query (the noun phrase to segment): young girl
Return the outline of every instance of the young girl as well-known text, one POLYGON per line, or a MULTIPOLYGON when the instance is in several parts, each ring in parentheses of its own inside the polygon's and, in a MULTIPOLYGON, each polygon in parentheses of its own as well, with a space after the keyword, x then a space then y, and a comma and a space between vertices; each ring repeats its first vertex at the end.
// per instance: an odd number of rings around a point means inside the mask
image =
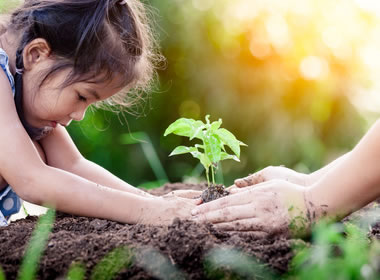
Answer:
POLYGON ((175 217, 186 218, 197 202, 175 196, 155 197, 133 187, 83 157, 77 149, 66 130, 71 121, 81 121, 89 105, 104 102, 109 105, 129 106, 133 100, 128 99, 128 89, 140 88, 148 83, 152 75, 154 57, 152 36, 147 24, 142 4, 135 0, 26 0, 24 4, 14 12, 0 30, 0 125, 2 132, 0 139, 0 223, 6 226, 8 217, 20 209, 20 198, 39 205, 50 205, 60 211, 85 216, 103 218, 128 223, 138 223, 159 224, 168 223, 175 217))
POLYGON ((214 223, 217 228, 233 231, 247 231, 259 237, 263 237, 273 234, 279 234, 301 236, 309 233, 312 225, 323 217, 332 220, 338 220, 363 207, 380 196, 380 121, 377 121, 353 150, 337 159, 323 168, 311 174, 302 174, 281 166, 275 167, 268 167, 256 173, 245 178, 236 180, 230 191, 234 194, 215 201, 198 206, 192 212, 194 221, 208 221, 214 223))

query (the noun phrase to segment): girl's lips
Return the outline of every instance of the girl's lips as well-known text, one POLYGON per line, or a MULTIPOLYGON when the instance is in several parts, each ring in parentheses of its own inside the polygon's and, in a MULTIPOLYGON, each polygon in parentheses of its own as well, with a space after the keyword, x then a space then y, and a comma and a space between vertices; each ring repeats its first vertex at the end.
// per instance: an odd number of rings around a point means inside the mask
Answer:
POLYGON ((51 125, 54 129, 57 125, 57 122, 56 121, 52 121, 51 124, 51 125))

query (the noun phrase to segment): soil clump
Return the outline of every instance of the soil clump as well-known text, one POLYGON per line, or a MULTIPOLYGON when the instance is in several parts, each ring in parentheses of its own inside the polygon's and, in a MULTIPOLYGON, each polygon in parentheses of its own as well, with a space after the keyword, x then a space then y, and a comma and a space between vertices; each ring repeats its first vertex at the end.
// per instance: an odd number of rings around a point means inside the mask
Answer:
POLYGON ((224 186, 225 185, 218 184, 220 185, 211 185, 211 186, 206 188, 202 193, 201 198, 203 203, 209 202, 222 197, 229 195, 229 193, 224 186))

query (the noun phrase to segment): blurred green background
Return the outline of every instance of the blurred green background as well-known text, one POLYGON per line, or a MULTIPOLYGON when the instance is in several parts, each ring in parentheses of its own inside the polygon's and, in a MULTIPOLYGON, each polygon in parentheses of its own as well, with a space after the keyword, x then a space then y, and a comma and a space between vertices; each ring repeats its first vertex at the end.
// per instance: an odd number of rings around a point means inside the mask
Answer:
MULTIPOLYGON (((131 184, 137 186, 167 178, 170 182, 203 180, 197 161, 188 154, 169 158, 169 154, 177 145, 189 143, 181 137, 172 135, 163 138, 163 133, 169 124, 181 117, 203 119, 209 113, 212 121, 222 118, 224 127, 236 135, 238 139, 249 145, 242 148, 241 164, 231 160, 222 162, 223 178, 219 176, 219 181, 229 185, 236 178, 244 176, 268 165, 283 165, 304 172, 314 171, 352 148, 378 116, 380 105, 379 90, 380 58, 380 6, 377 1, 365 0, 347 0, 343 1, 309 0, 300 1, 290 0, 154 0, 145 2, 149 6, 162 53, 166 58, 166 68, 158 71, 158 80, 155 90, 136 109, 137 115, 126 115, 125 119, 118 115, 100 110, 87 112, 84 121, 69 126, 69 131, 78 147, 84 156, 101 165, 131 184), (164 170, 151 168, 156 165, 155 153, 164 170)), ((7 10, 17 1, 0 0, 0 9, 7 10)))

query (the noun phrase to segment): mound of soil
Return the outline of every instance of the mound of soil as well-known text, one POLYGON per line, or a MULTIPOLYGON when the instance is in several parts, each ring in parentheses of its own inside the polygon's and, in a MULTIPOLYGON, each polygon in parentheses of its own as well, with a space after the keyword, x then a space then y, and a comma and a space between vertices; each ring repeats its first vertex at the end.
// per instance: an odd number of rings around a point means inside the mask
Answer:
POLYGON ((201 195, 202 202, 206 203, 217 199, 228 195, 229 193, 223 185, 211 185, 211 186, 204 190, 201 195))
MULTIPOLYGON (((287 271, 289 263, 293 255, 291 246, 305 242, 300 240, 280 238, 264 239, 255 239, 251 236, 241 233, 228 233, 218 231, 208 224, 197 224, 191 221, 182 221, 176 218, 170 226, 127 225, 106 220, 74 216, 61 213, 57 213, 56 220, 45 251, 40 263, 38 274, 38 279, 54 279, 65 276, 71 263, 79 261, 85 265, 88 276, 98 262, 111 250, 125 245, 133 250, 135 257, 131 266, 121 271, 115 279, 152 279, 152 267, 157 270, 166 261, 172 264, 189 279, 207 279, 204 265, 207 254, 211 249, 220 248, 236 248, 248 255, 254 257, 277 273, 283 273, 287 271), (146 255, 147 249, 150 253, 149 269, 143 259, 146 255)), ((0 228, 0 263, 8 279, 15 279, 27 244, 38 219, 34 216, 30 216, 12 223, 7 227, 0 228)), ((180 189, 204 189, 206 185, 180 184, 167 184, 162 187, 151 191, 151 193, 159 195, 180 189)), ((373 236, 380 237, 380 225, 372 228, 373 236)), ((176 273, 166 274, 166 279, 179 279, 176 273)))

